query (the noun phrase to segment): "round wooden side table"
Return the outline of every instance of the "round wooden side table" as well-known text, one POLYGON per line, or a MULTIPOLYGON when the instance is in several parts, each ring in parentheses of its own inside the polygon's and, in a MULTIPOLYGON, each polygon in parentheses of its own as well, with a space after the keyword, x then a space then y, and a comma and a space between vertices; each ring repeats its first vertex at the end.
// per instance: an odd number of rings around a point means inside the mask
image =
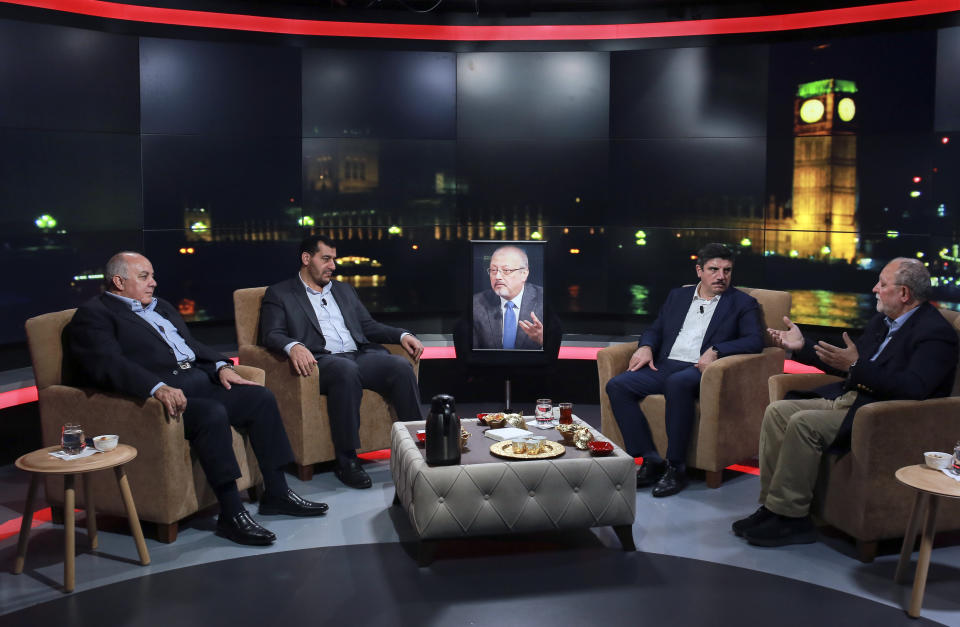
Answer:
POLYGON ((137 457, 137 450, 131 446, 120 443, 114 450, 75 460, 62 460, 48 454, 61 448, 57 446, 40 449, 24 455, 17 459, 15 465, 19 468, 32 474, 21 525, 13 574, 20 574, 23 570, 32 521, 35 495, 41 476, 45 474, 62 474, 64 478, 64 513, 65 535, 64 592, 73 592, 75 584, 75 475, 83 475, 86 503, 86 521, 91 548, 96 549, 98 545, 95 508, 89 478, 92 472, 113 468, 126 509, 130 527, 142 565, 149 565, 150 559, 141 529, 132 495, 123 465, 137 457))
POLYGON ((938 470, 931 469, 924 464, 918 464, 899 468, 895 474, 896 479, 903 484, 916 490, 913 508, 907 527, 894 579, 896 583, 904 583, 920 521, 923 519, 923 528, 912 593, 907 614, 916 619, 920 614, 936 527, 936 519, 940 497, 960 498, 960 483, 951 479, 938 470))

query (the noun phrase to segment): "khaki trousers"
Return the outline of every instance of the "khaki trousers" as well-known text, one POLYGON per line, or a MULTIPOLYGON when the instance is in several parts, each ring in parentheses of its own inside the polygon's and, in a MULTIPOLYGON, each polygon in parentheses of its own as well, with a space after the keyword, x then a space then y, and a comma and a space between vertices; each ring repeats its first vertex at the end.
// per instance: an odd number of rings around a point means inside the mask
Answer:
POLYGON ((799 517, 808 515, 823 452, 834 440, 849 408, 856 399, 856 391, 850 391, 834 400, 822 399, 783 400, 772 403, 767 407, 761 429, 759 458, 761 484, 760 503, 773 512, 784 516, 799 517))

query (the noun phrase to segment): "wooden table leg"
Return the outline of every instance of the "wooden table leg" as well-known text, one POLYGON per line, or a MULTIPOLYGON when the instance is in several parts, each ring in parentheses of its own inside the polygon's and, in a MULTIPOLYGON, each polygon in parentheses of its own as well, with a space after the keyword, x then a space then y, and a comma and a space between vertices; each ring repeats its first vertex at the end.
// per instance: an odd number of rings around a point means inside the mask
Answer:
POLYGON ((915 542, 919 524, 923 515, 927 500, 927 494, 920 491, 916 491, 913 506, 904 537, 899 560, 897 566, 894 578, 895 583, 903 583, 906 577, 910 560, 915 542))
POLYGON ((150 559, 136 510, 129 484, 122 466, 117 466, 114 469, 118 484, 125 506, 130 527, 142 565, 146 565, 150 564, 150 559))
POLYGON ((91 477, 92 473, 84 473, 83 479, 85 495, 86 515, 86 522, 88 533, 88 537, 91 549, 98 549, 98 539, 96 521, 96 514, 94 497, 91 485, 91 477))
POLYGON ((912 594, 908 611, 908 615, 917 619, 920 615, 932 548, 935 535, 937 513, 939 502, 939 498, 933 495, 929 495, 929 502, 925 519, 912 594))
POLYGON ((29 487, 21 523, 16 556, 13 572, 13 574, 21 574, 24 568, 26 552, 31 528, 34 509, 34 502, 36 491, 39 481, 39 475, 36 473, 31 473, 31 481, 29 487))
POLYGON ((75 474, 64 474, 64 481, 65 550, 64 575, 64 592, 73 592, 75 584, 75 474))

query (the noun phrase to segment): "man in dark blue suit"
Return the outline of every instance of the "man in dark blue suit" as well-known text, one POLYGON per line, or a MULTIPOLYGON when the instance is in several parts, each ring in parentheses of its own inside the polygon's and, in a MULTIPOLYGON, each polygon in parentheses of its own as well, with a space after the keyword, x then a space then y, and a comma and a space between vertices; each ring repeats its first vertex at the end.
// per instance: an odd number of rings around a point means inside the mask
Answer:
POLYGON ((652 496, 661 497, 675 494, 687 486, 685 463, 694 419, 694 407, 703 370, 719 358, 729 355, 760 352, 763 347, 763 330, 759 306, 754 298, 732 287, 733 254, 725 245, 712 243, 699 250, 696 271, 700 281, 696 286, 678 288, 671 291, 655 322, 640 338, 638 348, 631 357, 627 371, 610 380, 606 389, 628 453, 644 458, 636 477, 638 488, 653 485, 652 496), (666 402, 665 419, 668 442, 666 461, 661 457, 654 444, 649 425, 639 405, 647 395, 664 393, 666 402))
POLYGON ((767 329, 778 345, 794 351, 793 358, 846 378, 808 393, 793 393, 767 407, 761 429, 760 448, 761 507, 752 515, 732 524, 735 535, 745 537, 750 544, 769 547, 814 542, 817 536, 809 512, 823 452, 849 452, 853 424, 858 408, 876 401, 898 399, 919 400, 950 395, 958 357, 958 334, 937 309, 926 301, 930 288, 930 274, 918 259, 896 258, 885 266, 875 287, 877 315, 872 318, 856 344, 843 332, 844 347, 806 340, 798 327, 785 317, 786 331, 767 329))
POLYGON ((242 506, 235 480, 242 475, 234 454, 231 425, 247 432, 264 478, 265 492, 259 507, 260 515, 281 514, 300 516, 324 515, 328 505, 307 501, 288 488, 282 468, 294 458, 274 397, 269 390, 240 376, 227 358, 194 339, 177 310, 169 303, 153 296, 157 285, 151 261, 136 252, 121 252, 113 256, 105 267, 106 292, 80 306, 66 330, 70 355, 79 367, 81 380, 89 385, 141 399, 155 398, 163 405, 171 419, 183 421, 185 438, 189 440, 221 507, 216 533, 241 544, 264 545, 273 543, 277 537, 254 520, 242 506))

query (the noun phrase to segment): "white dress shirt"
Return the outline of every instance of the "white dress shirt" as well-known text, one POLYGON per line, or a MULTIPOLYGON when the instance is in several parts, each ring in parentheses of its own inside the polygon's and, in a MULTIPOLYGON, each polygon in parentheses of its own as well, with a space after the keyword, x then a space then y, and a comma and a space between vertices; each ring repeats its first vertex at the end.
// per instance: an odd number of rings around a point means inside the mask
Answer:
POLYGON ((701 348, 706 332, 716 308, 722 294, 718 294, 710 299, 704 299, 699 296, 699 289, 703 283, 698 283, 693 295, 691 303, 680 331, 671 349, 668 359, 692 363, 697 363, 702 355, 701 348))

